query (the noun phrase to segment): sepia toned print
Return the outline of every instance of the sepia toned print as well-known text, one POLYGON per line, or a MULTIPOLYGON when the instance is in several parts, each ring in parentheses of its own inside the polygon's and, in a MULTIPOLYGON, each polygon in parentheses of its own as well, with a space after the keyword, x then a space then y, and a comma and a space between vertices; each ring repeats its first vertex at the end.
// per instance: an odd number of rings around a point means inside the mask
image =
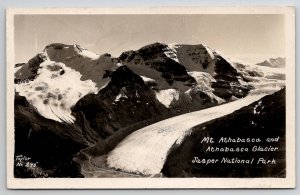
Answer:
POLYGON ((10 9, 7 13, 7 46, 8 152, 8 187, 13 188, 229 188, 253 187, 258 188, 274 188, 295 187, 295 120, 295 86, 294 9, 289 7, 191 8, 179 8, 107 9, 10 9))

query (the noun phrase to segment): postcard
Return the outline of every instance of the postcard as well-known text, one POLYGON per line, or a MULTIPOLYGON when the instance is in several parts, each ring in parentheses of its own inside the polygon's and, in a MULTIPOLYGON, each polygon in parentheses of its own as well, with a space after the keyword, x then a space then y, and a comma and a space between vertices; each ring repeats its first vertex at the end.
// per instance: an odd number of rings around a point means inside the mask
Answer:
POLYGON ((11 189, 139 189, 248 188, 295 188, 295 8, 283 7, 165 7, 121 8, 53 8, 30 9, 16 8, 7 9, 7 187, 11 189))

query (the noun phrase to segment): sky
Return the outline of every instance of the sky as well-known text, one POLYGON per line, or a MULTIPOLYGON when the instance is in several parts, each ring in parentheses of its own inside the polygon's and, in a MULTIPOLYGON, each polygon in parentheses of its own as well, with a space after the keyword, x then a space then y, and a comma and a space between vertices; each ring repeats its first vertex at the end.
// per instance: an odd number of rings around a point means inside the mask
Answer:
POLYGON ((77 44, 97 54, 109 53, 113 56, 118 57, 123 51, 136 50, 143 46, 156 42, 169 43, 196 44, 202 43, 221 52, 230 58, 255 63, 265 60, 271 57, 285 56, 285 24, 283 15, 256 15, 252 14, 246 15, 190 15, 187 14, 183 15, 15 15, 14 21, 15 59, 16 63, 26 62, 36 54, 44 49, 47 44, 54 43, 77 44))

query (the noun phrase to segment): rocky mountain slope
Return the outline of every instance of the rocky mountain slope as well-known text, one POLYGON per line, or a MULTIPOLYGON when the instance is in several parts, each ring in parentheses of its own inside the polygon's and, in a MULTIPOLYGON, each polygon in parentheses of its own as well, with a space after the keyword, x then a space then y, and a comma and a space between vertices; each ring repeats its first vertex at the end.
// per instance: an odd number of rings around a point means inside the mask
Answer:
POLYGON ((73 114, 76 118, 76 123, 84 123, 85 129, 91 129, 99 134, 102 139, 105 139, 120 129, 137 122, 149 119, 159 115, 167 115, 169 111, 166 107, 161 104, 155 97, 155 93, 151 89, 143 80, 143 79, 132 71, 125 65, 120 67, 116 71, 109 73, 110 80, 106 87, 100 90, 98 94, 91 94, 87 95, 78 101, 74 107, 72 108, 73 114))
MULTIPOLYGON (((16 166, 14 171, 15 177, 81 177, 80 168, 72 159, 77 152, 81 149, 88 147, 88 144, 82 135, 80 128, 66 123, 60 123, 51 119, 47 119, 40 115, 37 109, 32 106, 26 99, 26 98, 16 93, 15 98, 15 156, 22 155, 31 158, 29 162, 36 163, 37 161, 37 168, 32 168, 24 166, 16 166)), ((14 163, 18 163, 17 159, 14 163)))
POLYGON ((266 96, 261 99, 230 114, 220 118, 215 119, 192 128, 190 135, 188 134, 180 146, 175 145, 169 154, 163 168, 162 173, 169 177, 285 177, 285 129, 286 127, 285 88, 273 94, 266 96), (211 152, 207 151, 208 146, 223 148, 221 147, 237 148, 245 147, 249 148, 249 152, 211 152), (227 158, 250 159, 255 158, 254 162, 255 166, 239 163, 220 164, 221 158, 227 158), (261 142, 244 142, 240 143, 234 142, 225 143, 216 141, 223 137, 237 139, 237 138, 244 139, 261 139, 261 142), (279 147, 275 152, 269 151, 252 152, 252 146, 270 147, 279 147), (204 163, 193 163, 194 156, 200 159, 219 159, 219 164, 212 163, 208 164, 204 163), (260 157, 266 160, 276 159, 276 164, 270 164, 256 163, 260 157), (202 142, 203 137, 213 137, 216 143, 210 143, 202 142), (278 142, 266 142, 266 138, 278 138, 278 142), (218 167, 218 171, 216 171, 216 164, 218 167))

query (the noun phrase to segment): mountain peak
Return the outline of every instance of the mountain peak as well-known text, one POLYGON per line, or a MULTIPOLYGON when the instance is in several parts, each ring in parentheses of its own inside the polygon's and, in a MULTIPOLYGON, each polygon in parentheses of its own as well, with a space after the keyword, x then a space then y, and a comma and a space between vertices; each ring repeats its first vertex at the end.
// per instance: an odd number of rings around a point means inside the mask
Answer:
POLYGON ((65 47, 69 47, 73 45, 69 45, 62 43, 51 43, 49 44, 44 48, 46 49, 50 48, 59 49, 63 49, 65 47))
POLYGON ((48 45, 47 45, 43 51, 44 52, 48 55, 50 60, 57 61, 63 61, 63 59, 70 58, 74 57, 75 56, 81 57, 93 60, 95 60, 99 58, 99 55, 85 49, 79 45, 77 44, 69 45, 71 44, 56 43, 52 43, 48 45))
POLYGON ((276 68, 284 68, 285 66, 285 58, 283 57, 278 57, 276 58, 271 58, 260 63, 257 63, 256 65, 269 67, 276 68))
POLYGON ((111 78, 111 82, 116 85, 121 86, 126 85, 129 83, 136 83, 143 84, 144 82, 142 78, 140 76, 136 74, 125 65, 123 65, 119 67, 114 71, 112 72, 110 76, 111 78))
POLYGON ((156 43, 152 43, 144 46, 139 49, 140 50, 146 49, 159 48, 164 48, 168 46, 167 44, 160 42, 154 42, 156 43))

